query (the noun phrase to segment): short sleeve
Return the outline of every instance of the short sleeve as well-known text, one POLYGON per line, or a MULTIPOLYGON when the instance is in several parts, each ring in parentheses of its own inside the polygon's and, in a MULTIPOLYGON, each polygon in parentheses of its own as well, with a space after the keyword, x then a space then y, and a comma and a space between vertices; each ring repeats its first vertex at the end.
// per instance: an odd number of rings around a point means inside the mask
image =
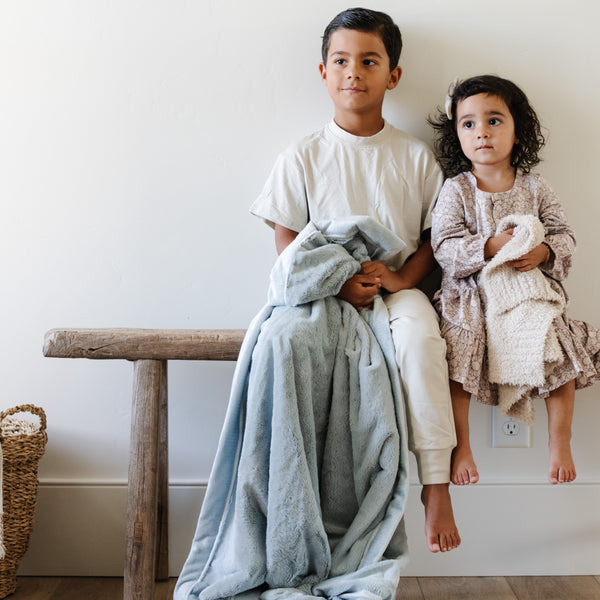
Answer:
POLYGON ((443 173, 436 160, 432 159, 429 171, 425 179, 423 194, 423 208, 421 228, 421 232, 425 231, 431 228, 432 224, 432 215, 436 202, 444 181, 443 173))
POLYGON ((309 215, 304 170, 301 162, 296 154, 288 152, 282 154, 278 157, 272 170, 259 196, 250 207, 250 213, 262 219, 269 225, 274 228, 275 224, 281 225, 291 230, 299 232, 305 227, 309 219, 309 215))

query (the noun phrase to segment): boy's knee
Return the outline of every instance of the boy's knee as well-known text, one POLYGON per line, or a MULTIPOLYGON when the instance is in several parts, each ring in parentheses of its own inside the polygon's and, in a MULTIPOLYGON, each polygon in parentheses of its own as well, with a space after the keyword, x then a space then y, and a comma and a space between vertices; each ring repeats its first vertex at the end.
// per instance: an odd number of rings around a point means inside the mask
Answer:
POLYGON ((404 323, 400 326, 392 329, 392 335, 396 351, 398 361, 412 364, 416 363, 433 365, 436 361, 446 361, 446 343, 440 335, 439 331, 432 328, 424 327, 418 323, 404 323))

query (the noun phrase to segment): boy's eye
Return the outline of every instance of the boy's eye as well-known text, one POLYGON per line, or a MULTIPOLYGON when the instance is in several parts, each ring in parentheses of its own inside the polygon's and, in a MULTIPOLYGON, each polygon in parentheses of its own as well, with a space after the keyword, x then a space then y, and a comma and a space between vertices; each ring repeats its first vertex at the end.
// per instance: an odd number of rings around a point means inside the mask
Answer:
POLYGON ((339 58, 334 61, 336 63, 334 64, 342 65, 346 63, 345 59, 341 58, 339 58))
POLYGON ((363 64, 367 66, 371 66, 376 64, 374 60, 370 59, 364 59, 363 62, 363 64))

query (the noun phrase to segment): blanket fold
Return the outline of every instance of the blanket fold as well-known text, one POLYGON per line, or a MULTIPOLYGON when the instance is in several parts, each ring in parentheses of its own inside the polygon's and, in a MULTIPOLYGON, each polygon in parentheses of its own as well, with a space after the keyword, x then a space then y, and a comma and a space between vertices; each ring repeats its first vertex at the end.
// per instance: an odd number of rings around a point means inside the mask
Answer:
POLYGON ((524 255, 543 242, 545 234, 544 227, 536 216, 516 214, 508 216, 501 220, 497 229, 497 233, 513 228, 513 237, 492 259, 481 271, 481 280, 486 306, 486 326, 489 382, 498 384, 498 401, 500 409, 506 414, 530 424, 534 418, 532 392, 543 384, 547 373, 564 359, 552 322, 564 311, 564 300, 551 286, 539 267, 522 273, 506 263, 524 255))
POLYGON ((272 271, 268 303, 250 324, 236 366, 227 415, 191 549, 175 589, 174 600, 219 599, 307 600, 311 598, 392 600, 407 554, 403 517, 408 488, 406 419, 386 306, 378 296, 372 309, 359 312, 335 296, 345 281, 359 270, 363 260, 390 259, 405 246, 396 236, 368 217, 355 217, 318 224, 310 223, 280 256, 272 271))

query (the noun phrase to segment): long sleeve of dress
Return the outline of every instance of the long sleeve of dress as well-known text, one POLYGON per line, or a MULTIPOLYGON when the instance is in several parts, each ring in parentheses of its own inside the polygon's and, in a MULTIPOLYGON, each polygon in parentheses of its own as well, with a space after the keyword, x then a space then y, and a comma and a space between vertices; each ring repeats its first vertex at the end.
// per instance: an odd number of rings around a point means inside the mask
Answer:
POLYGON ((485 265, 484 250, 485 244, 490 236, 489 232, 479 232, 474 204, 475 200, 474 194, 463 194, 460 189, 453 180, 447 180, 442 189, 434 210, 434 215, 432 227, 432 247, 436 259, 443 269, 446 275, 455 278, 463 278, 468 277, 482 269, 485 265))
POLYGON ((565 212, 557 196, 547 182, 539 177, 536 181, 537 187, 536 199, 539 203, 538 210, 540 220, 544 226, 546 233, 544 242, 549 246, 552 252, 549 261, 540 265, 540 269, 549 276, 560 281, 566 279, 572 264, 572 258, 575 250, 576 242, 572 228, 568 225, 565 212))

